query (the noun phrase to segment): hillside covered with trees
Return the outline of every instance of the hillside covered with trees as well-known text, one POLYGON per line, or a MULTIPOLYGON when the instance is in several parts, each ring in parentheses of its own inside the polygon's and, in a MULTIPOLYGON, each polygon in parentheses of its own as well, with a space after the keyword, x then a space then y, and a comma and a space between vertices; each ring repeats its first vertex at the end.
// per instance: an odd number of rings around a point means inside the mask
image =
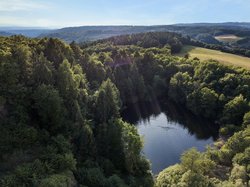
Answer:
POLYGON ((242 68, 237 68, 223 65, 215 61, 202 62, 196 58, 192 59, 176 57, 170 54, 179 51, 184 43, 192 41, 187 37, 182 37, 178 34, 163 32, 119 36, 91 43, 79 45, 73 42, 69 44, 53 38, 30 39, 22 36, 0 37, 0 124, 1 128, 0 153, 0 186, 52 186, 124 187, 129 186, 136 187, 140 186, 144 187, 191 186, 195 187, 208 186, 248 186, 250 174, 249 150, 250 146, 250 72, 242 68), (150 168, 150 162, 141 155, 143 142, 134 125, 126 122, 122 119, 120 114, 130 103, 163 101, 169 99, 190 111, 194 114, 218 123, 221 127, 220 133, 224 141, 218 142, 216 146, 209 148, 203 154, 193 149, 183 153, 180 164, 167 168, 156 177, 152 175, 150 168))
POLYGON ((124 26, 88 26, 72 27, 68 27, 57 29, 20 27, 0 27, 0 36, 22 35, 27 37, 38 38, 49 37, 53 38, 57 38, 64 41, 68 43, 74 42, 78 43, 82 43, 104 39, 117 36, 143 33, 154 32, 172 32, 180 34, 193 40, 192 45, 190 42, 185 45, 191 45, 213 49, 234 54, 238 54, 244 56, 250 57, 250 28, 249 23, 232 22, 224 23, 213 23, 179 24, 169 25, 147 26, 130 26, 132 25, 124 26), (230 35, 238 39, 234 41, 225 42, 217 38, 225 36, 230 36, 230 35))

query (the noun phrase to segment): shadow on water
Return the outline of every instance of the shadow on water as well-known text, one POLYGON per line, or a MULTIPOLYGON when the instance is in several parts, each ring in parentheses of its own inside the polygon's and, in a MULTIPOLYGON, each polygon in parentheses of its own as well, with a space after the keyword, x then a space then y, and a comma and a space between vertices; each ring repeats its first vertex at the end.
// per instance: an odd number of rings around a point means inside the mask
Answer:
POLYGON ((153 103, 139 103, 129 106, 123 111, 122 116, 124 120, 136 125, 139 134, 143 137, 144 143, 144 147, 141 153, 152 162, 152 170, 155 175, 168 166, 178 163, 180 160, 181 154, 192 147, 196 147, 200 151, 204 151, 207 145, 212 144, 214 140, 218 137, 218 131, 219 127, 205 119, 195 116, 190 112, 170 101, 158 102, 157 101, 153 103))
MULTIPOLYGON (((179 106, 173 102, 167 100, 163 101, 165 102, 145 103, 137 103, 129 106, 122 112, 122 116, 124 120, 132 124, 145 123, 150 121, 151 117, 156 117, 162 113, 166 115, 168 122, 175 123, 182 126, 183 128, 187 129, 189 134, 195 136, 197 139, 204 140, 208 139, 212 137, 214 141, 218 138, 219 126, 212 122, 207 119, 201 118, 192 114, 191 112, 186 109, 179 106)), ((167 127, 163 127, 164 130, 167 127)))

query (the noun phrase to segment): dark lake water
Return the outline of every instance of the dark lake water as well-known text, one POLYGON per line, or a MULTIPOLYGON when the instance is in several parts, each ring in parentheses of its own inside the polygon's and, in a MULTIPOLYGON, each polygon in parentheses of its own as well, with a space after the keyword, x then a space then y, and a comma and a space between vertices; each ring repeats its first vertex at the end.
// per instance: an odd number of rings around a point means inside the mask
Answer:
POLYGON ((156 103, 138 104, 128 107, 123 113, 123 119, 136 125, 139 133, 144 138, 144 147, 142 152, 148 160, 149 159, 152 165, 152 170, 154 174, 157 174, 165 168, 171 165, 173 165, 179 162, 181 154, 186 150, 195 146, 199 151, 204 151, 207 145, 212 144, 217 139, 218 133, 218 126, 203 119, 201 119, 193 115, 189 112, 168 101, 163 104, 156 103))

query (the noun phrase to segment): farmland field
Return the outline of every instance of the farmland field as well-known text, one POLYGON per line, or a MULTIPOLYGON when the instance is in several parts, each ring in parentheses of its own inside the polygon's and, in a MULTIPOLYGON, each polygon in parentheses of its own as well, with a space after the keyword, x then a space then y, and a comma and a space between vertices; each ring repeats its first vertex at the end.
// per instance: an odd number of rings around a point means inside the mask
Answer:
POLYGON ((189 46, 184 46, 181 51, 180 53, 176 54, 176 56, 180 56, 183 57, 188 53, 192 59, 193 58, 196 57, 200 59, 201 60, 206 60, 213 59, 218 61, 224 64, 228 65, 232 65, 242 67, 249 69, 250 69, 250 58, 245 57, 228 53, 223 52, 215 50, 208 49, 199 47, 189 46))
POLYGON ((242 39, 242 38, 235 35, 218 35, 220 36, 216 36, 215 39, 222 42, 235 42, 242 39))

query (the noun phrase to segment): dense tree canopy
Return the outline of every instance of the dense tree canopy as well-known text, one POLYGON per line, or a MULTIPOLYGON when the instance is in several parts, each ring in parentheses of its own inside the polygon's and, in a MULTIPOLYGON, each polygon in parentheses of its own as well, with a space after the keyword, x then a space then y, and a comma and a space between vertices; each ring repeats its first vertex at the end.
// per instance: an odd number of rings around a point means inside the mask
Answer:
POLYGON ((215 186, 246 185, 249 180, 249 130, 250 72, 241 68, 229 67, 214 61, 201 62, 197 59, 191 59, 172 56, 171 53, 180 50, 183 40, 179 34, 165 33, 148 33, 129 36, 120 36, 84 45, 80 47, 76 43, 66 44, 57 39, 30 39, 20 36, 0 37, 0 137, 0 186, 72 186, 76 185, 89 186, 113 186, 152 187, 154 183, 149 163, 141 154, 143 143, 134 126, 123 121, 120 117, 120 112, 130 104, 170 99, 188 109, 194 114, 219 123, 225 135, 235 134, 219 149, 213 148, 209 149, 203 154, 194 149, 189 150, 182 155, 181 163, 166 169, 160 173, 155 182, 156 186, 215 186), (217 174, 221 167, 228 176, 224 178, 217 174))

